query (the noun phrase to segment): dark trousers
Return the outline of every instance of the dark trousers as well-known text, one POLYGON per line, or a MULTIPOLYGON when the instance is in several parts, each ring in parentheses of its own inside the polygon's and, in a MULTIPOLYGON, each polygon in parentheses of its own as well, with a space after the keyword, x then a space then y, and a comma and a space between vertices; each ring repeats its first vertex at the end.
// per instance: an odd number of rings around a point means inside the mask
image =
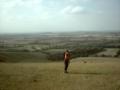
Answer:
POLYGON ((69 63, 69 60, 64 60, 64 66, 65 64, 64 70, 67 71, 69 63))

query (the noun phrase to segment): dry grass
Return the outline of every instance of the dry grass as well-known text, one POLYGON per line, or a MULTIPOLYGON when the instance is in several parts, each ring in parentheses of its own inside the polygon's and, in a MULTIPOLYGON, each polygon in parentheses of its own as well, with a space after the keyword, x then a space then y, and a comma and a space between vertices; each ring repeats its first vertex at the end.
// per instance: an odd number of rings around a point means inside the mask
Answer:
POLYGON ((79 58, 72 61, 71 62, 69 69, 69 73, 67 74, 63 73, 63 67, 64 67, 62 62, 44 63, 0 63, 0 90, 120 90, 120 61, 119 59, 111 58, 79 58), (86 61, 86 63, 84 62, 82 61, 86 61))

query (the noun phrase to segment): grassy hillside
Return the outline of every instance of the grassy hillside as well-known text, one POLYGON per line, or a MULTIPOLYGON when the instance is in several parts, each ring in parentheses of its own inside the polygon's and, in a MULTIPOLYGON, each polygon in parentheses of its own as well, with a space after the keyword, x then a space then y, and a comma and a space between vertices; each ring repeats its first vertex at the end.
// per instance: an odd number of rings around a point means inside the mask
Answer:
POLYGON ((94 58, 91 57, 87 58, 79 58, 72 60, 69 69, 69 73, 67 74, 63 73, 63 66, 64 68, 63 62, 59 62, 43 63, 0 63, 0 90, 120 90, 120 60, 117 58, 94 58))

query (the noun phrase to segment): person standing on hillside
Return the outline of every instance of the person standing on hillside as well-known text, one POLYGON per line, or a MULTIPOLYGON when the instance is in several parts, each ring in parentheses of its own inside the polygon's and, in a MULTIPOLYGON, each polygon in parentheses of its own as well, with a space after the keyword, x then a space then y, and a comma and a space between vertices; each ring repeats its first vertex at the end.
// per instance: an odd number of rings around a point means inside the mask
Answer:
POLYGON ((67 68, 68 70, 68 66, 70 62, 70 53, 67 49, 64 53, 64 66, 65 64, 64 68, 64 72, 67 73, 68 73, 67 68))

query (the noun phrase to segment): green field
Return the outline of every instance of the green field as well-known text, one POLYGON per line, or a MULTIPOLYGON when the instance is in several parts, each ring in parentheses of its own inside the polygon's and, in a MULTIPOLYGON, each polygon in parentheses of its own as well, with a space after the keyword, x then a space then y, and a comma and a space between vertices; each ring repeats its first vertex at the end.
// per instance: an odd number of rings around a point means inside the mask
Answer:
POLYGON ((0 63, 0 90, 120 90, 120 62, 119 58, 103 58, 89 57, 87 58, 78 58, 71 60, 71 63, 69 67, 69 73, 67 74, 66 75, 63 71, 64 66, 63 62, 58 62, 40 63, 0 63))
POLYGON ((38 52, 33 52, 35 53, 31 52, 0 52, 0 61, 3 62, 16 62, 14 63, 19 62, 46 62, 47 61, 48 63, 47 57, 44 53, 38 52))

